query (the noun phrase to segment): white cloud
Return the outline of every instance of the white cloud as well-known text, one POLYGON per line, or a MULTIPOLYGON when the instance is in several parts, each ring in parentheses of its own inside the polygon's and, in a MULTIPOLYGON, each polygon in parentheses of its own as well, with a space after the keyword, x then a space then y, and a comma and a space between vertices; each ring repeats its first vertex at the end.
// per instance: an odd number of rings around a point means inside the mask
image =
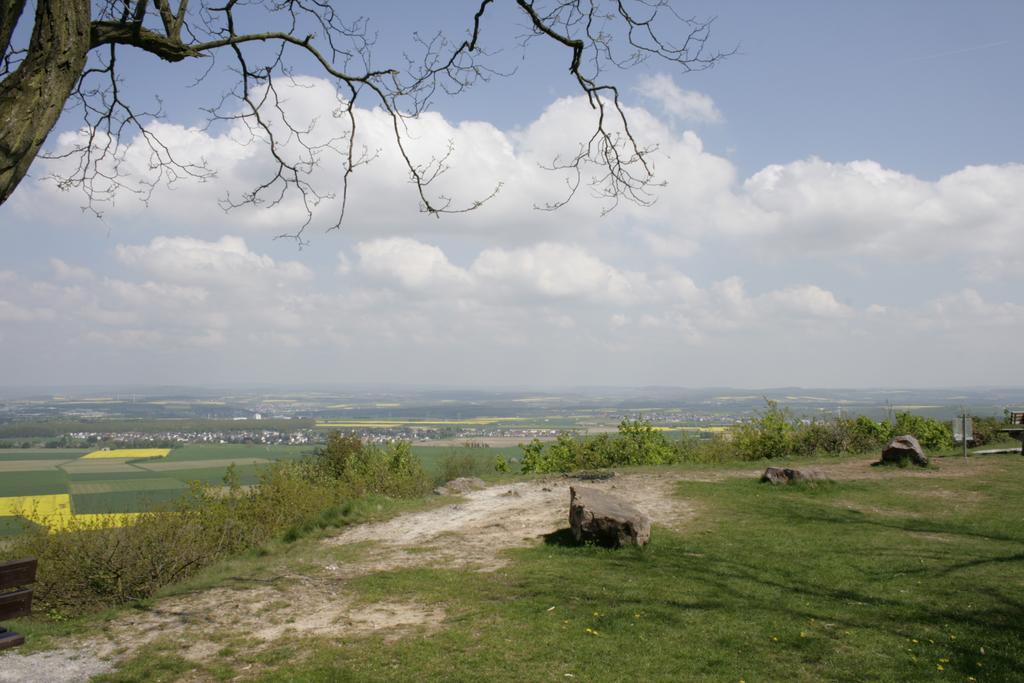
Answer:
POLYGON ((277 263, 270 256, 250 251, 242 237, 225 236, 215 242, 186 237, 156 237, 146 246, 117 245, 116 256, 121 263, 138 268, 151 275, 175 282, 202 284, 217 284, 228 287, 239 288, 260 284, 271 284, 308 280, 313 276, 309 268, 295 260, 277 263))
POLYGON ((498 249, 487 249, 478 256, 471 266, 472 273, 483 282, 497 287, 510 287, 535 293, 549 298, 584 298, 606 302, 625 303, 634 297, 634 288, 629 276, 576 246, 544 242, 531 247, 510 250, 498 249))
POLYGON ((382 278, 395 280, 407 289, 414 290, 426 288, 456 286, 467 284, 470 278, 466 271, 451 264, 442 250, 437 247, 407 238, 388 238, 361 243, 355 248, 360 257, 359 268, 366 274, 382 278))
POLYGON ((39 307, 41 308, 24 307, 6 300, 0 299, 0 322, 17 322, 22 323, 36 321, 49 321, 55 318, 54 312, 51 309, 39 307))
POLYGON ((50 258, 50 264, 54 271, 55 276, 57 280, 92 280, 95 276, 91 270, 84 267, 72 266, 57 258, 50 258))
MULTIPOLYGON (((930 181, 870 161, 836 162, 813 158, 770 165, 744 179, 729 160, 708 150, 693 131, 680 132, 644 109, 629 109, 635 135, 659 148, 649 159, 667 185, 649 209, 625 205, 601 219, 602 199, 590 197, 585 182, 575 203, 555 213, 537 212, 532 206, 564 197, 564 176, 539 168, 558 154, 574 153, 579 141, 566 131, 585 131, 593 112, 581 98, 562 98, 521 129, 503 130, 484 122, 455 122, 433 112, 410 125, 410 150, 424 162, 456 143, 450 170, 432 191, 464 201, 488 194, 499 180, 505 183, 497 197, 478 211, 434 220, 419 214, 383 113, 360 109, 360 144, 382 149, 380 158, 355 173, 345 229, 326 235, 307 233, 315 245, 300 253, 270 238, 295 226, 297 205, 292 198, 267 211, 220 212, 216 198, 246 189, 270 170, 258 143, 240 148, 233 129, 219 135, 166 123, 160 130, 177 154, 201 149, 220 164, 218 181, 157 190, 148 209, 127 199, 109 210, 105 226, 120 244, 101 257, 103 238, 86 257, 58 244, 37 263, 0 262, 0 313, 9 360, 48 348, 47 358, 59 358, 74 344, 97 357, 106 346, 119 345, 110 365, 148 350, 190 368, 282 366, 306 377, 437 381, 440 367, 459 368, 455 381, 529 381, 530 372, 600 383, 606 370, 627 383, 722 383, 737 357, 759 356, 758 377, 768 378, 775 367, 795 373, 834 368, 812 354, 825 347, 835 356, 887 359, 911 368, 936 337, 951 338, 966 324, 985 331, 984 339, 956 336, 966 355, 993 357, 993 349, 1012 348, 1024 329, 1016 253, 1024 220, 1024 164, 971 166, 930 181), (799 359, 778 364, 772 354, 799 359)), ((29 180, 14 197, 26 219, 79 226, 78 200, 29 180)), ((712 100, 653 80, 641 84, 678 117, 717 117, 712 100)), ((300 126, 337 100, 328 83, 306 78, 289 98, 300 126)), ((337 159, 327 159, 317 182, 335 191, 340 177, 337 159)), ((323 117, 315 135, 338 135, 343 122, 323 117)), ((326 217, 338 205, 326 198, 316 211, 326 217)), ((144 158, 131 149, 131 163, 144 170, 144 158)), ((739 384, 771 383, 745 374, 739 384)))
MULTIPOLYGON (((599 218, 607 199, 592 196, 586 172, 574 202, 557 212, 538 212, 532 207, 565 198, 567 174, 541 169, 555 158, 573 156, 591 128, 595 114, 582 97, 556 99, 535 120, 519 130, 502 130, 481 121, 452 122, 433 112, 409 123, 408 150, 421 165, 445 156, 450 140, 455 149, 430 195, 440 203, 448 196, 458 208, 488 195, 501 183, 499 195, 475 212, 433 220, 418 211, 418 200, 395 146, 389 117, 379 110, 358 110, 357 146, 380 151, 379 157, 353 174, 344 235, 362 241, 400 237, 426 240, 458 238, 478 247, 527 247, 542 242, 584 245, 621 242, 625 233, 639 237, 629 248, 644 248, 659 261, 693 258, 715 240, 730 240, 730 249, 785 258, 798 254, 844 262, 852 255, 880 263, 913 259, 938 260, 955 257, 972 277, 991 280, 1017 273, 1012 254, 1024 219, 1024 164, 969 166, 931 182, 871 161, 833 162, 815 158, 769 165, 743 180, 730 160, 708 151, 694 131, 677 132, 643 108, 628 108, 632 131, 642 143, 658 146, 648 159, 665 188, 654 190, 655 206, 642 209, 625 203, 609 216, 599 218)), ((193 239, 208 239, 209 225, 237 235, 277 235, 297 228, 305 216, 298 196, 288 195, 269 208, 222 212, 217 202, 226 192, 236 197, 273 173, 272 162, 259 143, 239 146, 248 136, 241 125, 219 135, 166 123, 156 129, 176 156, 187 157, 199 150, 218 163, 217 183, 180 182, 173 190, 158 187, 147 211, 143 204, 124 200, 108 209, 105 220, 122 235, 143 223, 166 233, 193 232, 193 239)), ((338 93, 327 81, 303 77, 286 86, 289 114, 299 128, 315 121, 309 140, 315 143, 348 134, 346 119, 321 116, 337 106, 338 93)), ((220 271, 223 264, 246 269, 267 267, 245 249, 240 237, 226 238, 215 251, 203 246, 196 251, 207 263, 195 263, 186 237, 172 237, 176 242, 150 245, 149 251, 166 253, 171 269, 182 263, 180 282, 220 271)), ((679 116, 712 120, 719 116, 710 97, 681 90, 665 75, 643 78, 637 87, 679 116)), ((82 200, 42 182, 30 182, 13 197, 26 217, 42 214, 60 223, 82 200)), ((313 182, 327 195, 340 188, 342 165, 328 151, 313 182)), ((339 199, 326 196, 314 210, 316 227, 332 224, 339 207, 339 199)), ((132 141, 129 167, 143 173, 149 168, 144 143, 132 141)), ((56 152, 65 149, 77 134, 58 136, 56 152)), ((273 267, 284 277, 304 276, 301 266, 289 275, 281 263, 273 267)), ((60 162, 39 161, 41 177, 60 162)), ((306 236, 318 241, 329 240, 313 228, 306 236)), ((125 261, 143 257, 126 251, 125 261)))
POLYGON ((640 78, 635 89, 644 97, 658 102, 667 113, 680 120, 685 121, 717 123, 723 119, 711 96, 694 91, 686 91, 677 86, 671 75, 665 74, 657 74, 640 78))
POLYGON ((850 307, 840 303, 831 292, 814 285, 803 285, 770 292, 762 297, 767 301, 773 304, 779 309, 801 315, 821 317, 846 317, 852 314, 850 307))

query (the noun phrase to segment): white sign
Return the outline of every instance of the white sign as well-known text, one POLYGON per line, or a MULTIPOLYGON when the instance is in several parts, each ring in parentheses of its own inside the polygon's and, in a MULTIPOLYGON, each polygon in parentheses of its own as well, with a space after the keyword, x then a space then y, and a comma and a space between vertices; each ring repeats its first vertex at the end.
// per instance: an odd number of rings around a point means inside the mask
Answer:
POLYGON ((972 418, 966 418, 966 421, 962 418, 957 418, 952 421, 953 440, 957 443, 960 443, 964 441, 963 430, 966 425, 966 441, 973 441, 973 422, 972 418))

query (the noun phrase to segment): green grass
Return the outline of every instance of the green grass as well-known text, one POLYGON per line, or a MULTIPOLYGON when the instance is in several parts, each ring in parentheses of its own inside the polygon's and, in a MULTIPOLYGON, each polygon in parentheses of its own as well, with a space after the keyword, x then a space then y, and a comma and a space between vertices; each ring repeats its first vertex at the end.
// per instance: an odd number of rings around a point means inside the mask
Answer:
MULTIPOLYGON (((367 575, 345 584, 364 602, 410 601, 443 607, 448 617, 438 631, 393 640, 383 637, 292 638, 274 645, 291 653, 281 659, 228 649, 208 670, 264 681, 421 680, 910 681, 1022 680, 1024 650, 1024 464, 1018 456, 995 456, 972 464, 969 477, 940 460, 933 477, 914 477, 915 470, 886 470, 882 477, 812 486, 770 487, 748 477, 680 483, 677 494, 696 510, 694 518, 678 533, 655 527, 651 545, 644 551, 575 547, 562 530, 534 548, 510 552, 511 566, 493 573, 416 568, 367 575), (242 667, 260 662, 249 674, 242 667)), ((297 543, 293 552, 312 565, 324 561, 322 547, 297 543)), ((135 657, 124 668, 135 677, 110 680, 146 680, 150 674, 144 657, 135 657)))
POLYGON ((314 447, 310 446, 289 446, 249 444, 196 444, 173 449, 166 459, 168 461, 197 461, 217 459, 254 457, 272 460, 284 460, 299 459, 312 452, 314 447))
POLYGON ((71 494, 76 495, 103 494, 121 492, 136 491, 181 490, 188 486, 177 479, 163 478, 143 478, 78 481, 73 482, 70 486, 71 494))
MULTIPOLYGON (((503 455, 507 461, 521 457, 521 450, 516 446, 506 447, 426 446, 418 445, 413 447, 413 452, 422 462, 427 473, 433 477, 438 475, 442 472, 445 459, 454 455, 461 458, 468 455, 480 464, 476 476, 493 478, 495 474, 494 465, 495 460, 499 455, 503 455)), ((510 464, 510 468, 516 470, 519 468, 510 464)))
POLYGON ((76 494, 72 496, 73 507, 75 514, 129 512, 151 509, 155 506, 175 500, 181 496, 183 488, 174 489, 125 491, 89 494, 76 494))
POLYGON ((67 493, 68 474, 60 470, 44 470, 42 471, 20 472, 8 472, 0 471, 0 497, 67 493))
MULTIPOLYGON (((198 481, 209 484, 220 485, 227 471, 227 467, 202 468, 199 462, 195 468, 170 471, 159 473, 164 476, 173 478, 183 482, 198 481)), ((240 485, 251 485, 259 482, 259 465, 238 465, 235 470, 240 485)), ((157 473, 149 473, 152 475, 157 473)))
POLYGON ((36 460, 69 460, 78 458, 91 451, 87 449, 47 449, 39 448, 37 449, 6 449, 0 450, 0 462, 11 461, 36 460))

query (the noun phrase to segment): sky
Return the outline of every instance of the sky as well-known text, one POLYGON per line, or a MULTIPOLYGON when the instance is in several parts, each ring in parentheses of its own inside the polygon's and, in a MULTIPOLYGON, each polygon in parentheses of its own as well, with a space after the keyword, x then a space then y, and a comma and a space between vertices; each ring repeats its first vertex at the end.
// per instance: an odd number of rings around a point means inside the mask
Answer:
MULTIPOLYGON (((85 198, 46 179, 62 162, 37 161, 13 197, 0 208, 0 385, 299 383, 390 383, 471 386, 605 385, 891 387, 1024 385, 1020 340, 1024 338, 1024 137, 1021 133, 1024 4, 1017 2, 675 2, 682 14, 715 17, 710 45, 734 54, 706 72, 683 73, 655 60, 608 76, 620 89, 635 137, 650 146, 659 186, 653 206, 622 204, 605 215, 606 202, 582 192, 556 213, 534 207, 563 197, 565 178, 542 167, 589 135, 595 116, 568 75, 564 52, 539 42, 518 50, 519 20, 510 3, 497 3, 483 27, 497 69, 511 73, 436 104, 409 128, 412 154, 423 161, 454 144, 450 167, 436 189, 463 205, 502 189, 475 212, 436 218, 422 214, 380 110, 359 107, 357 142, 378 155, 354 174, 342 229, 325 232, 338 205, 328 199, 318 207, 304 247, 277 237, 305 220, 295 200, 267 209, 222 210, 220 199, 243 192, 270 170, 267 154, 228 123, 206 128, 203 108, 214 105, 232 77, 226 62, 214 64, 204 83, 191 87, 209 63, 166 65, 143 53, 122 53, 122 90, 143 109, 159 94, 167 116, 150 127, 180 158, 205 159, 218 172, 214 180, 156 187, 148 204, 122 193, 98 218, 82 210, 85 198)), ((393 63, 412 45, 411 34, 460 36, 472 18, 473 3, 345 3, 345 11, 370 17, 377 64, 393 63)), ((324 141, 346 132, 344 120, 333 116, 339 92, 313 65, 297 58, 295 83, 283 86, 288 117, 324 141)), ((69 111, 48 138, 47 150, 64 151, 80 136, 81 120, 69 111)), ((339 164, 328 154, 313 180, 328 192, 340 186, 339 164)), ((150 171, 140 139, 127 139, 129 167, 141 178, 150 171)))

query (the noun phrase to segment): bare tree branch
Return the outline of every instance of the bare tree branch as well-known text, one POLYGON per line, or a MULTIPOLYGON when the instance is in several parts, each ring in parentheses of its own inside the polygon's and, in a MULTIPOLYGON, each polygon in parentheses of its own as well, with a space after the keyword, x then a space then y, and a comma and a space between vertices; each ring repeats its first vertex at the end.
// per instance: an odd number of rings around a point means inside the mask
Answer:
MULTIPOLYGON (((651 190, 659 186, 647 157, 653 149, 635 140, 617 86, 605 77, 607 69, 627 69, 655 57, 684 72, 709 68, 731 53, 706 51, 712 21, 682 17, 668 0, 479 0, 461 40, 451 41, 443 34, 413 37, 414 54, 407 54, 403 67, 374 67, 375 38, 365 18, 342 19, 331 0, 177 0, 41 0, 37 0, 36 32, 42 17, 65 22, 73 10, 90 12, 87 36, 67 49, 89 59, 73 69, 74 81, 65 93, 54 95, 62 107, 80 111, 83 121, 79 143, 59 156, 72 165, 55 178, 61 188, 83 190, 89 209, 100 216, 101 206, 123 191, 147 201, 156 185, 214 178, 214 170, 205 159, 180 159, 153 133, 151 123, 161 118, 163 109, 137 110, 126 101, 117 68, 118 46, 136 48, 171 63, 229 54, 237 82, 208 112, 210 124, 227 121, 249 132, 249 144, 264 146, 273 162, 270 173, 242 195, 225 195, 220 204, 227 210, 243 206, 272 207, 296 198, 306 215, 289 235, 302 244, 304 231, 317 219, 316 207, 326 199, 338 200, 335 214, 320 227, 336 230, 344 220, 353 172, 380 154, 357 145, 357 99, 389 116, 393 139, 424 212, 434 215, 474 210, 498 193, 503 181, 496 177, 492 193, 460 202, 431 188, 448 169, 454 147, 433 158, 417 159, 412 151, 408 122, 429 109, 439 94, 456 95, 480 82, 510 75, 492 67, 495 52, 484 45, 489 11, 501 1, 520 10, 527 26, 518 43, 523 50, 540 38, 565 48, 567 72, 594 112, 594 128, 573 153, 544 166, 565 176, 568 190, 561 199, 537 206, 545 211, 561 207, 585 187, 611 211, 622 199, 646 206, 655 200, 651 190), (309 59, 338 89, 338 105, 332 116, 346 121, 345 132, 325 140, 315 134, 316 120, 300 127, 292 121, 278 86, 282 79, 295 87, 291 63, 309 59), (127 141, 135 139, 149 147, 148 177, 136 178, 126 164, 127 141), (341 187, 320 188, 315 171, 326 163, 340 164, 341 187), (244 32, 237 28, 256 19, 268 31, 244 32)), ((11 47, 10 39, 26 0, 0 0, 0 140, 17 128, 7 114, 24 94, 24 75, 40 71, 32 49, 11 47)), ((39 147, 0 145, 0 202, 5 200, 21 180, 39 147)), ((27 136, 41 143, 56 121, 37 123, 27 136)), ((46 47, 33 38, 37 54, 46 54, 46 47)))

